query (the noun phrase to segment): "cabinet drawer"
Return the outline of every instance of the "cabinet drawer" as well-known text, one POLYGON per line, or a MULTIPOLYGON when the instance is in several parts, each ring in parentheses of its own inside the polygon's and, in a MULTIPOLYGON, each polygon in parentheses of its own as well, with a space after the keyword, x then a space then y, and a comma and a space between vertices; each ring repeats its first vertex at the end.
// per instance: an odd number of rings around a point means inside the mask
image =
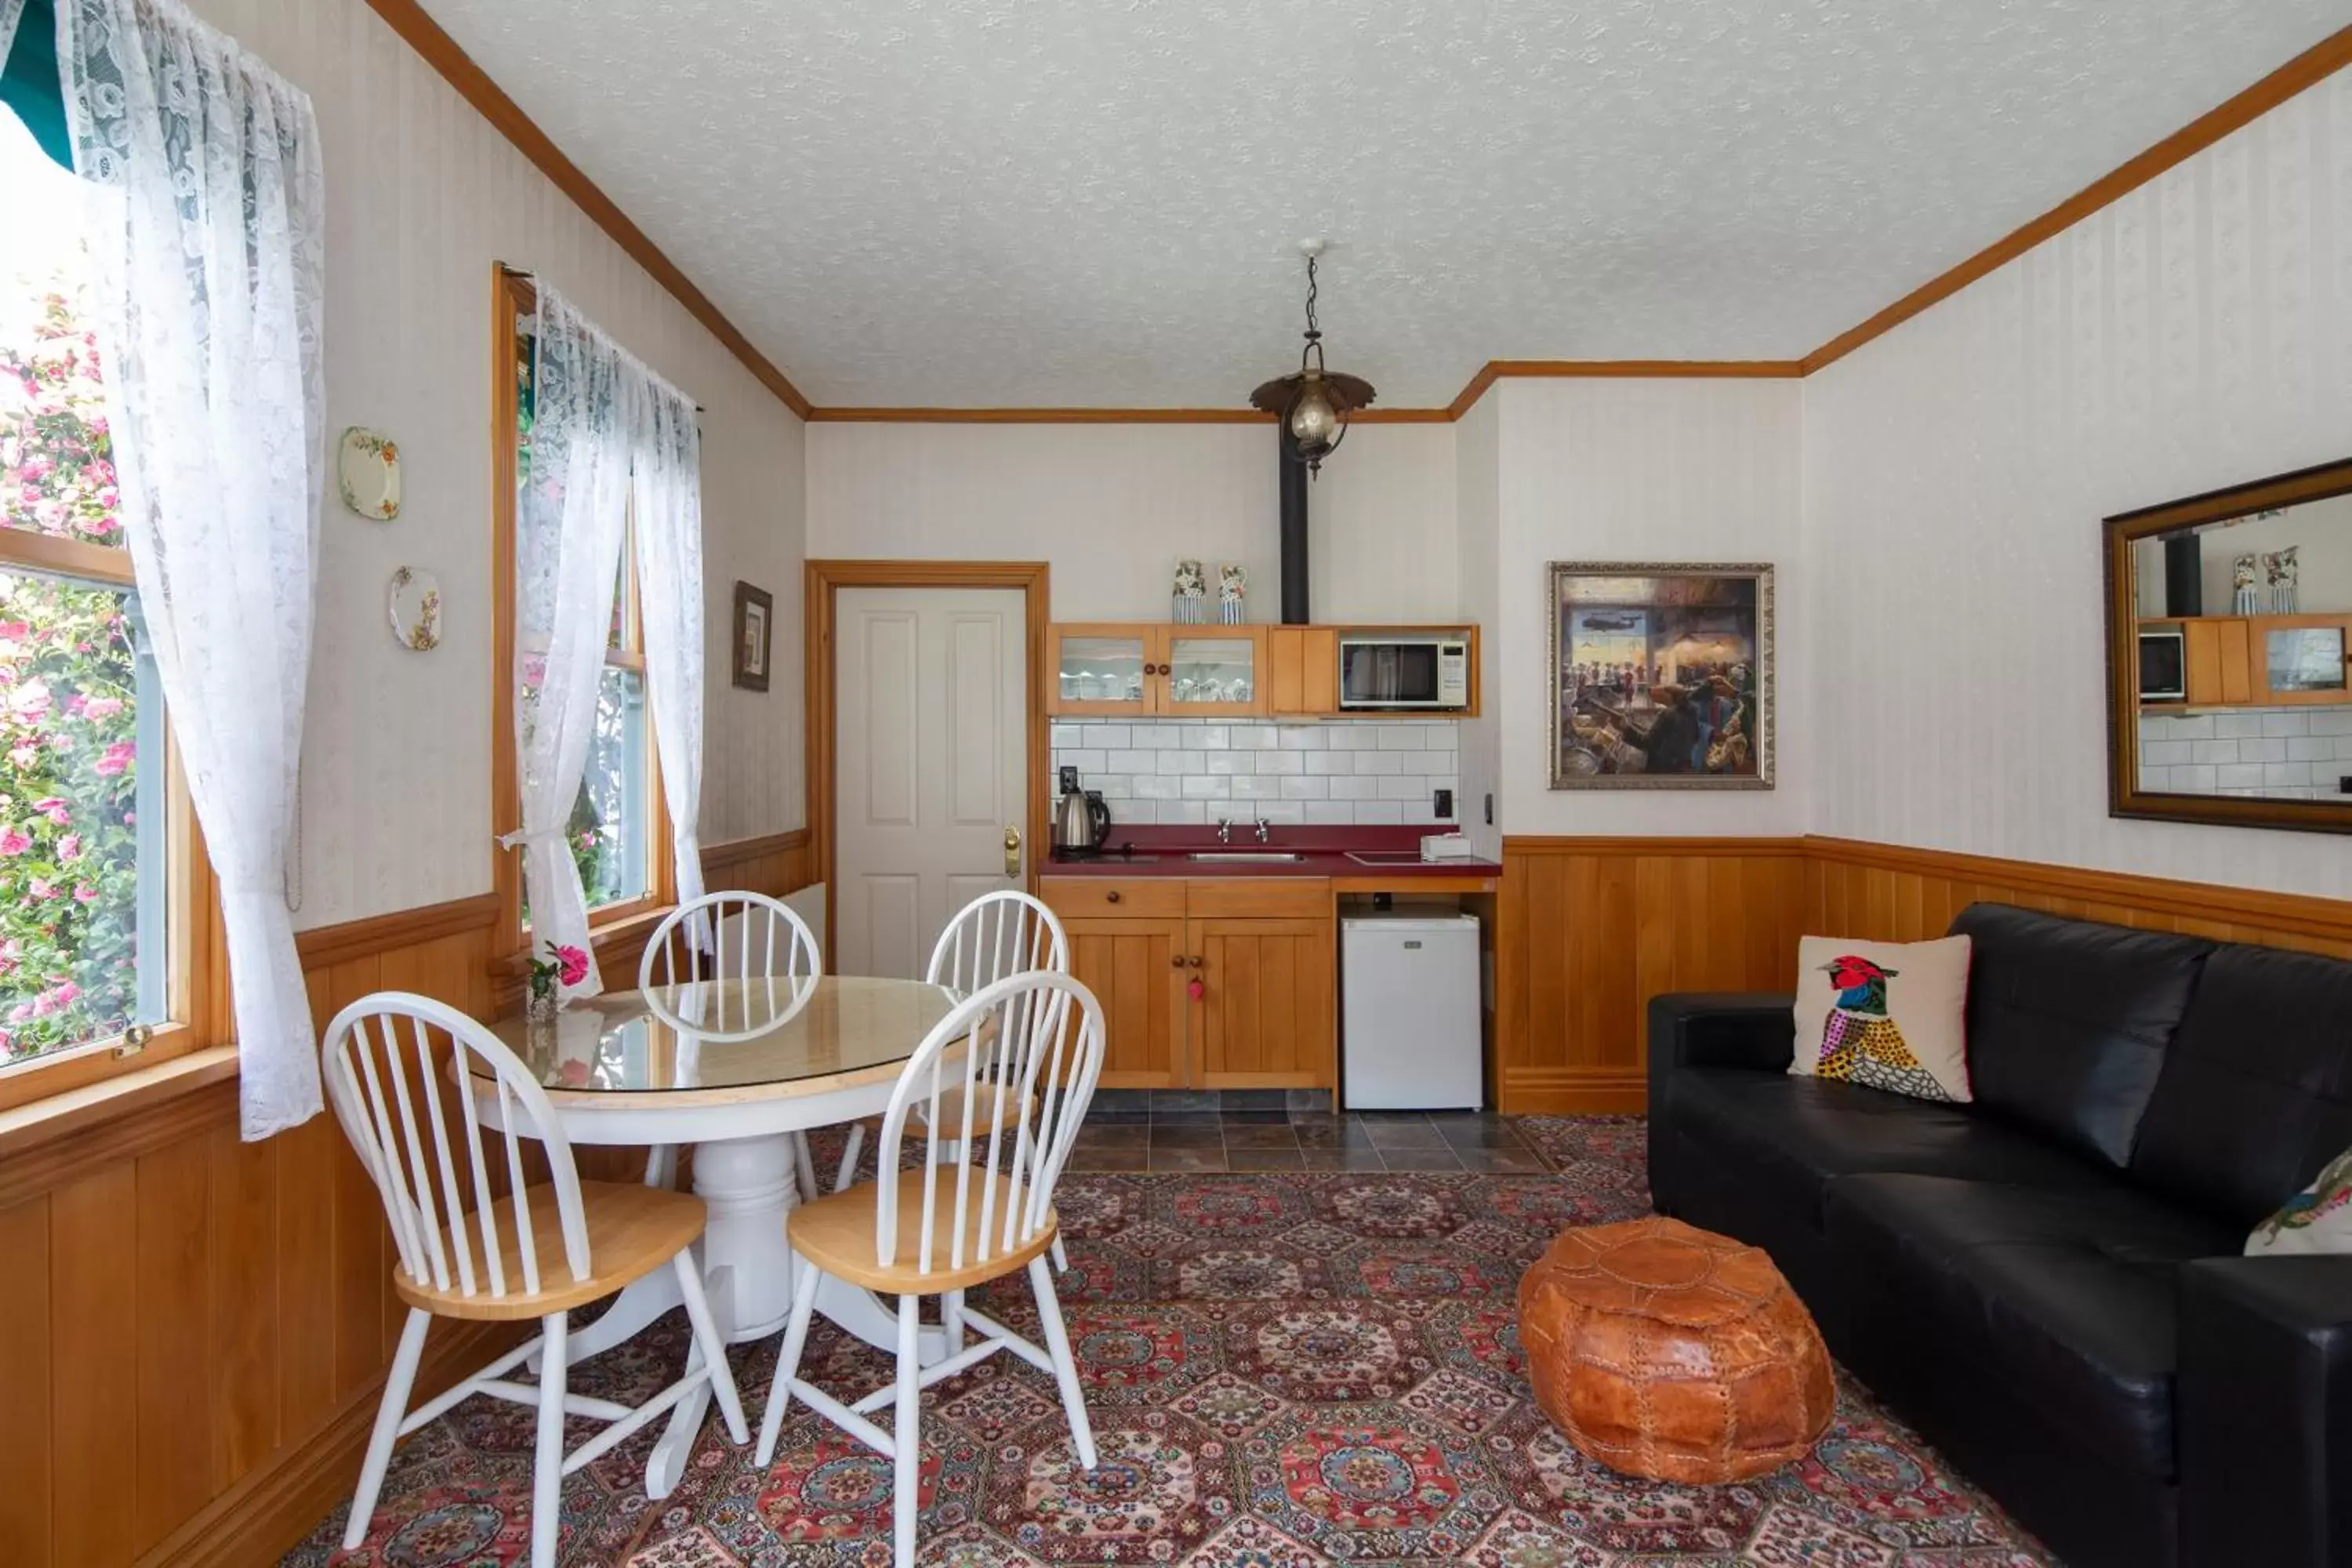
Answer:
POLYGON ((1326 879, 1234 878, 1190 881, 1186 911, 1194 918, 1328 918, 1331 913, 1329 884, 1326 879))
POLYGON ((1067 917, 1149 918, 1181 917, 1186 913, 1185 883, 1179 879, 1115 879, 1094 877, 1045 877, 1040 879, 1040 897, 1056 914, 1067 917))

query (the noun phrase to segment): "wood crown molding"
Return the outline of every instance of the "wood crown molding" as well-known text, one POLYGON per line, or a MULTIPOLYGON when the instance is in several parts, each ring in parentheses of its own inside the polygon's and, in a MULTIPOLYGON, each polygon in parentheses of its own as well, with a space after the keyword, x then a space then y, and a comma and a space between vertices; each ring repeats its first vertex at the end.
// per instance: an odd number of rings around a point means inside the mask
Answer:
POLYGON ((767 359, 657 246, 606 195, 415 0, 366 0, 370 7, 478 112, 704 326, 759 382, 803 420, 811 416, 811 405, 780 369, 767 359))
MULTIPOLYGON (((2351 63, 2352 26, 2336 32, 2073 195, 1797 361, 1499 360, 1486 362, 1445 408, 1366 409, 1358 418, 1365 424, 1458 422, 1499 379, 1510 377, 1657 378, 1801 378, 1822 369, 2090 216, 2351 63)), ((371 8, 668 291, 794 414, 808 422, 1033 424, 1199 424, 1265 422, 1269 416, 1249 408, 815 407, 786 378, 446 33, 415 0, 366 0, 371 8)))
POLYGON ((2352 26, 2343 28, 2070 197, 1805 356, 1799 363, 1808 375, 1833 363, 2111 204, 2352 62, 2352 26))

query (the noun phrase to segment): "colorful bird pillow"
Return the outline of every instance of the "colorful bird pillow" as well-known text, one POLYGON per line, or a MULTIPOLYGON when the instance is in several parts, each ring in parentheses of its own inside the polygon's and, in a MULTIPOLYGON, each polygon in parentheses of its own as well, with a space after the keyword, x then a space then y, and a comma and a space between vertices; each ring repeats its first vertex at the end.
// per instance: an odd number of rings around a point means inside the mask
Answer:
POLYGON ((1966 1058, 1965 1012, 1971 941, 1961 935, 1908 944, 1808 936, 1801 939, 1794 1013, 1796 1042, 1790 1074, 1828 1079, 1930 1100, 1966 1102, 1972 1099, 1966 1058))
POLYGON ((2255 1227, 2243 1250, 2247 1256, 2312 1254, 2352 1254, 2352 1150, 2347 1150, 2327 1163, 2310 1185, 2288 1200, 2281 1209, 2255 1227))

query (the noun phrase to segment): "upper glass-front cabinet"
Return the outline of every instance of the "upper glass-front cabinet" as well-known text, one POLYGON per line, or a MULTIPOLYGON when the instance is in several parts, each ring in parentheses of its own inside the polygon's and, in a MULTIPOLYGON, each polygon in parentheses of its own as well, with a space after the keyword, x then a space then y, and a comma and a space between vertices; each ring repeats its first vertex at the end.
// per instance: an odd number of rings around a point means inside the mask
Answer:
POLYGON ((1047 658, 1052 676, 1052 712, 1071 715, 1129 716, 1146 714, 1199 717, 1260 715, 1267 712, 1265 674, 1266 643, 1265 627, 1066 624, 1049 627, 1047 658))
POLYGON ((1264 692, 1266 640, 1263 628, 1247 626, 1185 627, 1164 632, 1162 713, 1198 717, 1254 715, 1269 711, 1264 692))

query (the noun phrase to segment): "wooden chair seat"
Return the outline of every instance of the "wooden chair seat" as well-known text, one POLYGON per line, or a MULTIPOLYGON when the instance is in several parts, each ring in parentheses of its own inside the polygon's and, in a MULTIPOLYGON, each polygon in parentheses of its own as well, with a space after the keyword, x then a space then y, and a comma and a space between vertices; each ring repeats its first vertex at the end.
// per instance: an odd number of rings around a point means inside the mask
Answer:
MULTIPOLYGON (((697 1196, 639 1184, 581 1182, 593 1273, 586 1280, 573 1280, 561 1256, 562 1230, 555 1189, 546 1183, 527 1188, 528 1217, 541 1251, 541 1291, 522 1294, 523 1275, 513 1198, 500 1198, 493 1205, 508 1295, 489 1295, 488 1271, 477 1246, 475 1258, 477 1295, 466 1295, 454 1278, 446 1291, 411 1278, 404 1268, 395 1271, 394 1287, 404 1301, 438 1316, 485 1321, 534 1320, 601 1299, 669 1262, 704 1232, 706 1205, 697 1196)), ((463 1240, 446 1228, 442 1238, 453 1263, 463 1240)), ((870 1255, 872 1225, 870 1208, 866 1228, 870 1255)))
POLYGON ((879 1183, 871 1181, 794 1208, 787 1219, 788 1237, 794 1250, 828 1274, 863 1288, 892 1295, 932 1294, 961 1290, 1020 1270, 1048 1249, 1057 1232, 1057 1216, 1049 1210, 1043 1225, 1027 1239, 1008 1248, 1003 1245, 1007 1205, 1027 1195, 1025 1182, 1015 1200, 1012 1181, 979 1169, 971 1170, 962 1255, 968 1261, 961 1269, 950 1269, 959 1166, 941 1165, 933 1173, 935 1206, 931 1272, 920 1272, 917 1264, 923 1223, 925 1171, 919 1168, 898 1173, 897 1244, 892 1265, 878 1265, 875 1257, 879 1183), (996 1191, 988 1211, 996 1247, 985 1260, 978 1262, 984 1194, 992 1183, 996 1191))

